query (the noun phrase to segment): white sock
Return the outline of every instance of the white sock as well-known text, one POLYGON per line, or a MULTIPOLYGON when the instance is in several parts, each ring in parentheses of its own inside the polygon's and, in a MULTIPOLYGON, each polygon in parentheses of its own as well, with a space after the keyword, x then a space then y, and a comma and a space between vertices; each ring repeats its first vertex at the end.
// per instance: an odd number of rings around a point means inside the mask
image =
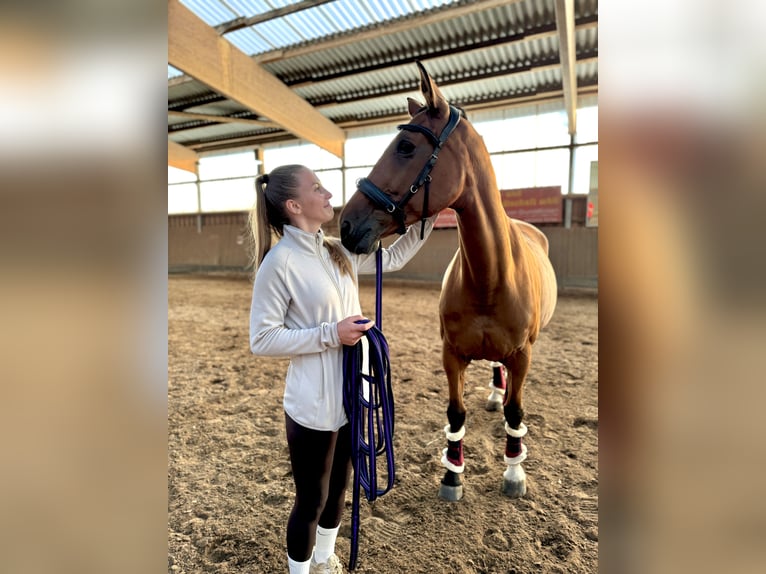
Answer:
POLYGON ((333 553, 334 553, 336 540, 340 527, 340 525, 331 529, 325 529, 318 525, 316 533, 316 539, 314 551, 314 561, 319 564, 326 562, 333 553))
POLYGON ((288 556, 289 574, 309 574, 310 570, 311 559, 304 562, 297 562, 288 556))

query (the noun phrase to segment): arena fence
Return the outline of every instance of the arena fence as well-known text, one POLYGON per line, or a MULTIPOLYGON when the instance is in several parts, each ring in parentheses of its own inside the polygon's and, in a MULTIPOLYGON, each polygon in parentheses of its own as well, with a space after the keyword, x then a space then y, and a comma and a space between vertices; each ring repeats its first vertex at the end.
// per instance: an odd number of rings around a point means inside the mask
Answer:
MULTIPOLYGON (((200 272, 225 272, 246 274, 250 272, 249 252, 250 240, 246 213, 239 212, 168 215, 168 269, 169 273, 200 272)), ((586 197, 577 196, 566 199, 571 205, 571 225, 538 225, 550 241, 550 254, 560 288, 598 290, 598 228, 585 227, 586 197)), ((387 275, 387 278, 426 282, 441 282, 442 276, 457 247, 457 230, 452 228, 434 230, 423 249, 401 270, 387 275)), ((338 209, 335 219, 326 226, 325 232, 337 236, 338 209)))

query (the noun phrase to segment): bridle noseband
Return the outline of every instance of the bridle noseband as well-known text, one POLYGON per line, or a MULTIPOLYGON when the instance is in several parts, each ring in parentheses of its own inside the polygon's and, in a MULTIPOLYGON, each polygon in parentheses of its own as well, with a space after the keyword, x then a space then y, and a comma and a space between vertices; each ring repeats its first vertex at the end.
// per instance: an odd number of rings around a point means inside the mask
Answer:
POLYGON ((385 193, 367 178, 361 178, 357 183, 358 189, 373 202, 375 206, 389 213, 398 224, 397 233, 401 234, 405 233, 405 216, 404 207, 411 198, 423 186, 424 192, 423 208, 421 216, 421 240, 424 235, 424 226, 427 216, 430 178, 430 174, 438 158, 438 154, 448 138, 457 126, 460 120, 460 113, 458 109, 450 105, 450 114, 448 122, 438 138, 430 129, 419 125, 407 124, 398 125, 396 129, 414 132, 418 132, 426 136, 434 147, 433 153, 413 184, 399 201, 395 202, 385 193))

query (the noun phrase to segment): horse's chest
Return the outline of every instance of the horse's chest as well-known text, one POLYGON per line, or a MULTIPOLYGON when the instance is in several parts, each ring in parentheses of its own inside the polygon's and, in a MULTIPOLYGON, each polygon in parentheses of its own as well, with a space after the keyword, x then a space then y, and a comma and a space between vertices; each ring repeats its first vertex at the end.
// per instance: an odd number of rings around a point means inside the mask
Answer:
POLYGON ((464 310, 446 311, 442 313, 443 340, 447 344, 459 354, 474 359, 498 360, 511 354, 515 351, 524 346, 529 336, 529 331, 526 324, 521 325, 509 320, 498 314, 464 310))

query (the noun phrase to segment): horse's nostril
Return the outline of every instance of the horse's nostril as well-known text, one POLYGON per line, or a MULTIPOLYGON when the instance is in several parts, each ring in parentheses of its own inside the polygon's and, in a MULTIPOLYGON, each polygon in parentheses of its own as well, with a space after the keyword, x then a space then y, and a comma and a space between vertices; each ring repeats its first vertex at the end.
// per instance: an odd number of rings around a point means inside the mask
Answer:
POLYGON ((347 237, 350 235, 352 228, 351 224, 347 221, 342 221, 340 231, 342 239, 347 237))

